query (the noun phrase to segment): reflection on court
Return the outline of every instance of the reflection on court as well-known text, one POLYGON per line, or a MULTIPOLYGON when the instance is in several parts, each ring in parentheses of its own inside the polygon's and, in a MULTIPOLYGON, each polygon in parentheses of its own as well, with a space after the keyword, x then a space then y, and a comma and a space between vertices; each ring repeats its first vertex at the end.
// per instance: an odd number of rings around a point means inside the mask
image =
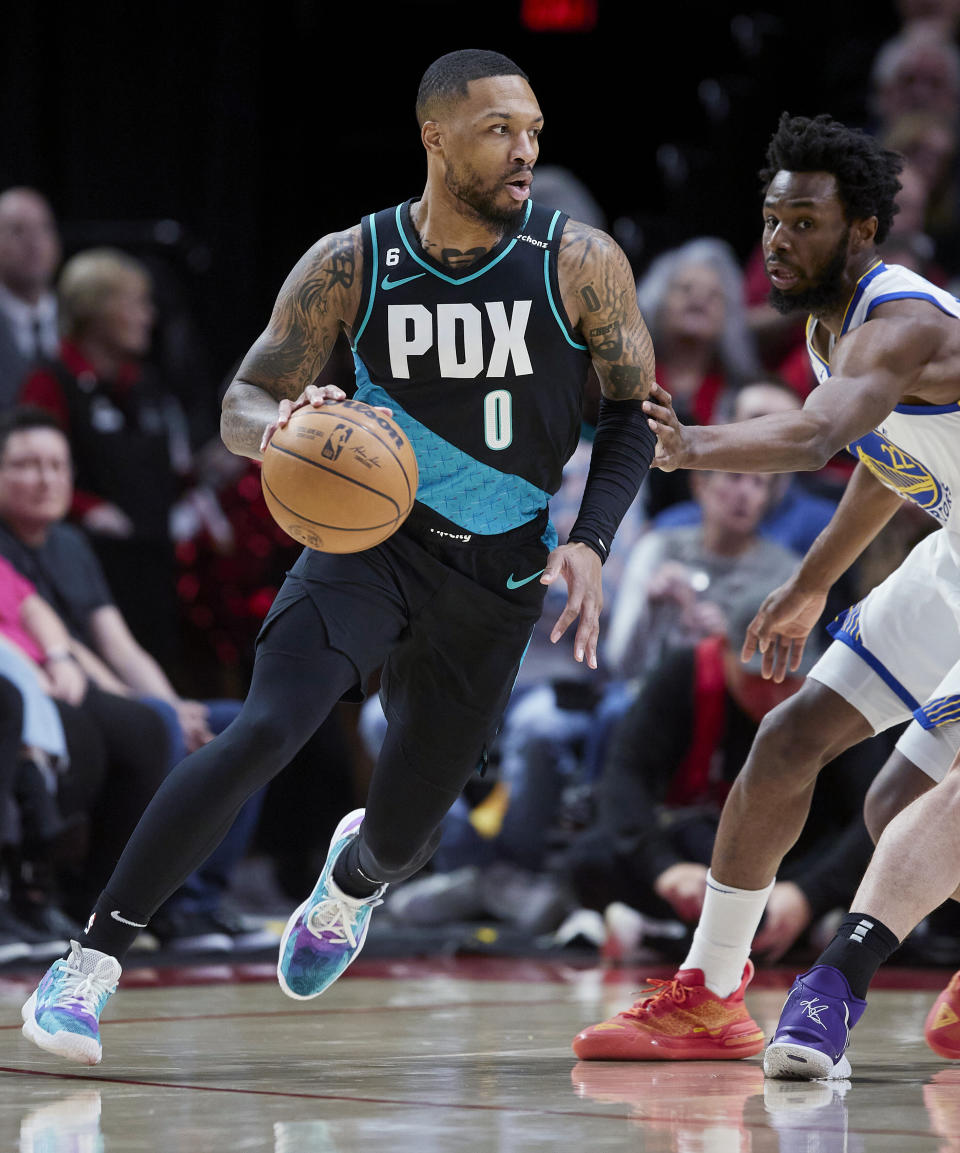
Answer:
MULTIPOLYGON (((922 974, 926 988, 876 989, 854 1039, 851 1081, 804 1084, 765 1082, 758 1059, 742 1062, 632 1064, 576 1061, 568 1044, 578 1029, 623 1007, 641 982, 641 973, 509 961, 368 963, 313 1002, 290 1002, 269 979, 269 968, 181 973, 180 980, 245 979, 165 986, 153 971, 134 972, 104 1016, 104 1064, 91 1069, 58 1061, 21 1040, 18 1009, 34 975, 0 980, 0 1149, 29 1153, 183 1150, 341 1153, 377 1147, 409 1153, 511 1153, 540 1149, 641 1150, 645 1153, 831 1153, 960 1150, 960 1072, 927 1049, 921 1036, 924 1015, 948 973, 922 974)), ((773 1027, 791 975, 783 971, 747 997, 765 1032, 773 1027)))

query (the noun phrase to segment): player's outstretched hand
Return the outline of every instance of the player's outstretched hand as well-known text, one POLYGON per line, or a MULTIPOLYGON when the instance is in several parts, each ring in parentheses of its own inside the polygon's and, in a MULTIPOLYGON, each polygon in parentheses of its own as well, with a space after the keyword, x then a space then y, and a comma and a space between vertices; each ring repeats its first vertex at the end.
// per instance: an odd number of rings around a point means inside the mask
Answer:
POLYGON ((762 676, 781 684, 788 671, 795 672, 799 666, 807 638, 822 614, 828 594, 824 591, 802 589, 792 578, 768 594, 748 627, 740 658, 747 663, 758 648, 763 655, 762 676))
POLYGON ((670 472, 685 466, 687 454, 687 440, 691 432, 680 423, 672 406, 672 395, 658 384, 654 382, 648 398, 643 404, 643 410, 648 419, 648 424, 657 437, 657 442, 654 459, 650 465, 666 472, 670 472))
POLYGON ((551 633, 550 640, 556 644, 572 623, 580 618, 574 642, 574 657, 579 662, 586 660, 590 668, 597 669, 597 647, 599 635, 599 619, 603 601, 600 558, 591 548, 581 543, 569 543, 552 550, 539 583, 550 585, 559 577, 564 578, 567 588, 567 602, 551 633))
MULTIPOLYGON (((308 406, 318 408, 326 403, 347 400, 345 391, 334 385, 309 385, 294 401, 286 398, 280 400, 276 419, 266 426, 260 444, 260 453, 264 452, 270 440, 278 428, 285 427, 295 411, 308 406)), ((392 410, 384 406, 373 406, 375 410, 392 417, 392 410)))

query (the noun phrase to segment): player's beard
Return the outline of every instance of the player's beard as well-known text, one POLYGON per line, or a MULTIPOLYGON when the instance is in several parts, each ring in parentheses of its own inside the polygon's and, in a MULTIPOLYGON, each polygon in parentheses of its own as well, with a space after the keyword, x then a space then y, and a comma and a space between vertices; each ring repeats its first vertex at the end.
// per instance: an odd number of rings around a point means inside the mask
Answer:
POLYGON ((772 307, 783 316, 799 311, 816 315, 820 315, 844 303, 846 289, 844 277, 847 261, 847 244, 850 231, 846 228, 820 277, 813 287, 799 292, 784 292, 774 287, 770 287, 768 299, 772 307))
POLYGON ((478 222, 506 230, 517 224, 526 206, 525 201, 502 203, 504 184, 502 180, 485 186, 479 175, 468 166, 464 166, 458 170, 448 167, 444 175, 446 187, 478 222))

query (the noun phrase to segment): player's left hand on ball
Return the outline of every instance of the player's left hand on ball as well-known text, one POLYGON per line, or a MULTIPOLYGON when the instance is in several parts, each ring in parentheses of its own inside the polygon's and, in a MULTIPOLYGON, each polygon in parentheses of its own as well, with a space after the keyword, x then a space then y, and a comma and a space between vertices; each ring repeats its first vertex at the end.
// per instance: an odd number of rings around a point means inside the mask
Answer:
POLYGON ((599 635, 599 618, 603 601, 600 558, 591 548, 581 543, 569 543, 556 548, 550 554, 539 583, 550 585, 559 577, 564 578, 567 588, 567 602, 550 635, 551 642, 556 644, 572 623, 579 618, 579 623, 574 641, 574 657, 579 662, 586 660, 590 668, 597 669, 597 647, 599 635))
POLYGON ((672 397, 661 385, 653 383, 648 399, 643 402, 643 410, 648 419, 649 426, 658 438, 654 458, 650 466, 669 472, 684 466, 685 462, 688 430, 680 423, 672 406, 672 397))

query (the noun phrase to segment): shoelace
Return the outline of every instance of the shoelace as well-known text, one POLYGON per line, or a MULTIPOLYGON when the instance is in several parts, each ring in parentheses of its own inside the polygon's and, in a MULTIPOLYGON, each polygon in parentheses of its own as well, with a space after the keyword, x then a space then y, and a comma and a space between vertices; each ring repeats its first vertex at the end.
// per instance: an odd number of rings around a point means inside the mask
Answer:
POLYGON ((310 933, 319 939, 326 938, 337 944, 348 943, 352 949, 357 945, 354 922, 361 908, 372 908, 383 903, 381 899, 364 902, 361 907, 341 899, 330 897, 316 905, 309 914, 306 921, 306 926, 310 933))
POLYGON ((69 969, 65 974, 58 999, 62 999, 72 1007, 78 1008, 93 1016, 96 1015, 99 1003, 105 996, 111 994, 116 986, 109 986, 93 972, 85 975, 69 969))
POLYGON ((647 985, 656 991, 634 1003, 630 1008, 624 1011, 622 1015, 629 1018, 640 1018, 654 1002, 670 999, 676 1004, 683 1004, 688 997, 689 989, 676 978, 668 980, 648 978, 647 985))

